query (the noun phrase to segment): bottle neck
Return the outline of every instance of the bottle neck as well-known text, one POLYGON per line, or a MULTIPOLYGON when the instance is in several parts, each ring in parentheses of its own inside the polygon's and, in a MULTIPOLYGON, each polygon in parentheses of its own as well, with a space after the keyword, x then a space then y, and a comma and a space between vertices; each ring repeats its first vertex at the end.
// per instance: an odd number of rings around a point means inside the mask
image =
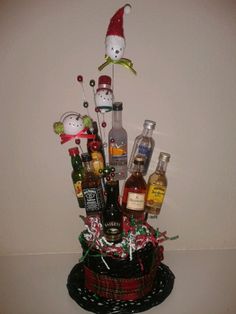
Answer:
POLYGON ((86 173, 89 172, 93 172, 94 174, 94 170, 93 165, 91 161, 88 161, 84 162, 84 169, 86 173))
POLYGON ((157 172, 165 174, 167 167, 167 162, 160 159, 158 162, 156 169, 156 173, 157 172))
POLYGON ((71 159, 72 166, 74 170, 80 170, 82 167, 82 163, 81 159, 79 155, 74 155, 76 156, 72 156, 71 159))
POLYGON ((112 115, 112 127, 115 128, 121 128, 122 126, 122 110, 117 110, 119 111, 113 110, 112 115))
POLYGON ((142 173, 143 165, 139 163, 137 164, 134 163, 132 174, 135 175, 141 175, 142 177, 142 173))
POLYGON ((153 129, 144 128, 142 134, 143 136, 148 137, 152 137, 153 129))
POLYGON ((118 183, 115 181, 109 181, 111 182, 107 182, 106 188, 107 196, 107 204, 114 204, 119 202, 119 183, 118 183))

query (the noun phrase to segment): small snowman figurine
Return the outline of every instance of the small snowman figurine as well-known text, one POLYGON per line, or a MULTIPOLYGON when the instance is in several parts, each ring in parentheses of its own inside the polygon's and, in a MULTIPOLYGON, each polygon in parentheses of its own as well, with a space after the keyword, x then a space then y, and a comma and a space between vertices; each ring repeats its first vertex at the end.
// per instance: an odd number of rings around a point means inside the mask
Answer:
POLYGON ((111 63, 115 64, 119 64, 128 68, 135 74, 137 72, 133 69, 133 65, 131 60, 123 58, 126 44, 124 35, 123 22, 123 16, 130 13, 131 9, 130 3, 120 8, 113 16, 110 20, 106 35, 105 44, 106 62, 97 69, 102 70, 106 66, 111 63))
POLYGON ((62 115, 60 121, 54 123, 53 126, 54 132, 60 136, 61 140, 61 144, 63 144, 71 140, 71 139, 82 138, 94 138, 94 135, 87 134, 87 130, 92 126, 92 119, 88 116, 82 116, 78 113, 76 112, 67 112, 62 115))
POLYGON ((64 114, 63 115, 60 120, 63 124, 64 130, 64 134, 71 135, 75 135, 77 134, 84 129, 84 123, 82 118, 80 114, 75 112, 68 112, 64 114))
POLYGON ((95 98, 96 107, 99 108, 101 113, 103 113, 108 112, 112 110, 113 96, 113 94, 111 86, 111 77, 106 75, 103 75, 99 77, 98 82, 98 86, 96 91, 95 98))

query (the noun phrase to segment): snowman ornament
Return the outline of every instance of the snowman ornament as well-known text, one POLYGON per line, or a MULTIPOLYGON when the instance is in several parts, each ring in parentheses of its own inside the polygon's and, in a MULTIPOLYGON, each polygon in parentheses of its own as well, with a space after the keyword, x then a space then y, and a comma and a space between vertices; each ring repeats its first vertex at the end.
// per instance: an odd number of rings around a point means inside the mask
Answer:
POLYGON ((112 110, 113 96, 113 94, 111 84, 111 77, 106 75, 103 75, 99 77, 98 82, 98 86, 95 95, 95 99, 96 107, 100 109, 98 110, 102 113, 108 112, 112 110))
POLYGON ((75 135, 77 134, 84 129, 84 123, 82 118, 80 114, 75 112, 67 112, 60 119, 63 124, 64 130, 64 134, 71 135, 75 135))
POLYGON ((110 20, 106 35, 105 44, 106 62, 97 68, 101 71, 106 65, 110 64, 119 64, 125 67, 130 69, 136 75, 136 71, 133 69, 133 65, 131 60, 123 58, 126 44, 124 35, 123 22, 123 16, 130 13, 131 9, 130 3, 120 8, 113 16, 110 20))

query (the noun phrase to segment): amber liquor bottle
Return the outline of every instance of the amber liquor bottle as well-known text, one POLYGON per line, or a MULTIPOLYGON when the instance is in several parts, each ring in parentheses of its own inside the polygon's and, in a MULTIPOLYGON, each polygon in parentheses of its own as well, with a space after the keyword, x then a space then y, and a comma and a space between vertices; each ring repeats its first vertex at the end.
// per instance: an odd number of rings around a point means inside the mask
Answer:
POLYGON ((124 186, 124 190, 122 200, 122 210, 124 215, 128 217, 133 217, 136 221, 139 220, 143 221, 145 217, 145 202, 146 186, 146 182, 142 174, 142 170, 144 163, 144 157, 137 155, 134 160, 134 165, 131 176, 127 179, 124 186))
POLYGON ((168 164, 170 158, 170 154, 162 152, 161 152, 159 156, 158 164, 154 173, 150 175, 149 179, 148 180, 148 184, 146 198, 146 209, 147 213, 151 215, 150 217, 154 217, 159 214, 163 203, 167 187, 167 179, 166 174, 167 162, 168 164))
POLYGON ((123 217, 121 207, 119 203, 119 181, 117 180, 115 181, 107 181, 106 186, 107 199, 105 208, 103 212, 102 223, 103 221, 103 229, 104 235, 107 241, 111 242, 116 243, 120 242, 122 239, 123 221, 123 217))
POLYGON ((71 157, 71 162, 73 170, 71 175, 75 191, 76 196, 78 201, 79 207, 82 208, 84 207, 84 200, 83 196, 82 189, 83 169, 82 162, 79 154, 79 150, 77 147, 73 147, 68 150, 71 157))
POLYGON ((92 160, 91 156, 87 153, 84 153, 80 156, 82 157, 82 161, 84 165, 84 177, 82 181, 82 190, 84 198, 85 208, 87 216, 96 215, 102 216, 101 215, 105 205, 104 198, 104 193, 103 191, 100 177, 94 172, 94 169, 92 164, 92 160))

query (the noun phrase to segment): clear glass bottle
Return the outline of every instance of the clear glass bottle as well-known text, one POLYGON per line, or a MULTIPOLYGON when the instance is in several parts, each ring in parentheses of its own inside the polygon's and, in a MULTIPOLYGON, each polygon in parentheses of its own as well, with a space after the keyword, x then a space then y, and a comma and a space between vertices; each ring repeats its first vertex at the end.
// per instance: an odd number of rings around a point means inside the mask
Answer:
POLYGON ((71 162, 73 170, 71 174, 72 179, 74 187, 75 192, 78 202, 80 208, 84 208, 84 200, 82 190, 82 184, 83 174, 84 172, 81 159, 79 154, 79 150, 77 147, 73 147, 68 150, 71 157, 71 162))
POLYGON ((102 218, 103 228, 104 235, 107 241, 117 243, 121 241, 122 239, 123 221, 123 217, 121 207, 118 200, 119 196, 119 180, 115 181, 111 180, 112 181, 107 181, 106 186, 107 199, 105 207, 102 218))
POLYGON ((109 165, 115 168, 115 180, 122 180, 126 179, 127 175, 127 134, 126 130, 122 126, 122 116, 123 104, 120 102, 113 103, 112 120, 112 127, 110 131, 108 136, 109 144, 109 165))
POLYGON ((132 172, 134 167, 134 162, 135 156, 139 155, 143 156, 144 160, 144 164, 141 170, 142 174, 145 176, 147 173, 152 155, 155 144, 155 142, 153 138, 152 137, 153 130, 155 129, 156 122, 149 120, 145 120, 143 125, 143 129, 142 134, 136 137, 133 147, 129 162, 129 164, 128 168, 130 172, 132 172))
POLYGON ((83 193, 85 206, 86 214, 91 216, 92 215, 97 215, 101 216, 102 211, 103 211, 105 206, 104 195, 101 182, 101 178, 95 173, 92 163, 92 159, 90 155, 88 153, 84 153, 81 155, 84 166, 84 177, 82 181, 82 191, 83 193))
POLYGON ((134 216, 132 217, 139 222, 139 220, 143 221, 145 217, 145 204, 146 186, 146 182, 142 174, 141 170, 143 166, 144 162, 144 158, 141 156, 136 156, 134 160, 134 166, 133 171, 130 177, 126 181, 124 186, 124 190, 122 200, 122 210, 124 215, 128 217, 134 216))
POLYGON ((150 175, 148 182, 146 198, 145 205, 147 213, 155 216, 159 214, 163 203, 167 187, 167 182, 166 173, 167 163, 169 162, 170 158, 170 154, 162 152, 161 152, 159 156, 158 164, 154 173, 150 175))

